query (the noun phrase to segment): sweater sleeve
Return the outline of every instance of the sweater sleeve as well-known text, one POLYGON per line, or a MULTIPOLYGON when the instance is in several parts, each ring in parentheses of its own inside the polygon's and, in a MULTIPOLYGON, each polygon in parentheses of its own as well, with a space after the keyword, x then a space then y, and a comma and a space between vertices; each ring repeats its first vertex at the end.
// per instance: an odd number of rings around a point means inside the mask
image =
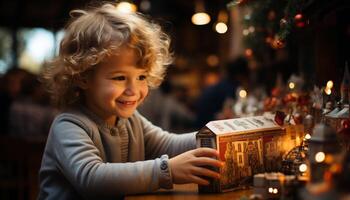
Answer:
POLYGON ((172 157, 182 153, 196 148, 196 141, 195 132, 190 133, 178 134, 170 133, 161 129, 161 128, 154 125, 141 115, 138 113, 136 113, 137 117, 140 118, 143 128, 145 145, 146 157, 147 158, 153 159, 161 155, 166 154, 172 157))
POLYGON ((162 161, 161 158, 146 161, 142 161, 131 163, 104 163, 102 159, 99 151, 94 144, 84 128, 79 124, 69 121, 60 121, 54 125, 50 135, 49 150, 53 155, 58 169, 62 172, 64 176, 75 188, 79 193, 91 199, 95 195, 111 196, 109 195, 120 195, 140 193, 153 191, 160 188, 160 181, 164 180, 164 175, 160 169, 162 161))

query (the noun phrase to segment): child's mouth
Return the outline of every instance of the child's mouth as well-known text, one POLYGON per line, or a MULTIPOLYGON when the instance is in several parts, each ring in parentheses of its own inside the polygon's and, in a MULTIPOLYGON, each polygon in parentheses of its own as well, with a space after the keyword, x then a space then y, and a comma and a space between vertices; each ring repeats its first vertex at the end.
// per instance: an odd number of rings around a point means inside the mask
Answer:
POLYGON ((118 103, 125 105, 133 105, 137 102, 135 101, 118 101, 118 103))

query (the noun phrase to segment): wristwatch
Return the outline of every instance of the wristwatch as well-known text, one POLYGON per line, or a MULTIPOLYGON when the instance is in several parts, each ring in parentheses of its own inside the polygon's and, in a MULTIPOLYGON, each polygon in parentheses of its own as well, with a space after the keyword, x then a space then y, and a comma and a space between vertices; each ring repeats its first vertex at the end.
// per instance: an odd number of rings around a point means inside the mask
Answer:
POLYGON ((169 159, 168 155, 165 154, 160 157, 160 166, 159 164, 160 172, 160 187, 166 189, 172 189, 173 187, 172 179, 171 174, 169 163, 168 164, 169 159))

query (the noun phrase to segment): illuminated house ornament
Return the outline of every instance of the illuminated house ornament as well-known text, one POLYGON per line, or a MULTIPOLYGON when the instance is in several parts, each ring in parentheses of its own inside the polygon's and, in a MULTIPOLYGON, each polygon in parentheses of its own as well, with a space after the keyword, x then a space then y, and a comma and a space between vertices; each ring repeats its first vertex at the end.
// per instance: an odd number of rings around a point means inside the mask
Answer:
POLYGON ((137 10, 137 6, 131 2, 125 1, 120 1, 122 2, 118 2, 116 5, 116 10, 121 12, 126 13, 136 12, 137 10))
POLYGON ((199 0, 195 1, 195 13, 192 17, 191 19, 193 24, 198 25, 205 25, 209 23, 211 19, 210 18, 209 13, 208 15, 205 11, 204 4, 202 0, 199 0))
POLYGON ((218 19, 215 25, 215 29, 217 33, 222 34, 226 33, 228 29, 227 22, 228 21, 228 17, 227 13, 223 10, 221 10, 218 15, 218 19))

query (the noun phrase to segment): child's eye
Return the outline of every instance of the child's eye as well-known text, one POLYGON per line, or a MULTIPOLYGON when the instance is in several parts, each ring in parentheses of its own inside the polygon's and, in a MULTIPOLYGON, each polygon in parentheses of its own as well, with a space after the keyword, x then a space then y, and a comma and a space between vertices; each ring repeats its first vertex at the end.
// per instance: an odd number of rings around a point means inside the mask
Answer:
POLYGON ((146 80, 147 77, 144 75, 140 75, 138 79, 141 80, 146 80))
POLYGON ((121 81, 126 80, 125 76, 118 76, 111 78, 114 80, 121 81))

